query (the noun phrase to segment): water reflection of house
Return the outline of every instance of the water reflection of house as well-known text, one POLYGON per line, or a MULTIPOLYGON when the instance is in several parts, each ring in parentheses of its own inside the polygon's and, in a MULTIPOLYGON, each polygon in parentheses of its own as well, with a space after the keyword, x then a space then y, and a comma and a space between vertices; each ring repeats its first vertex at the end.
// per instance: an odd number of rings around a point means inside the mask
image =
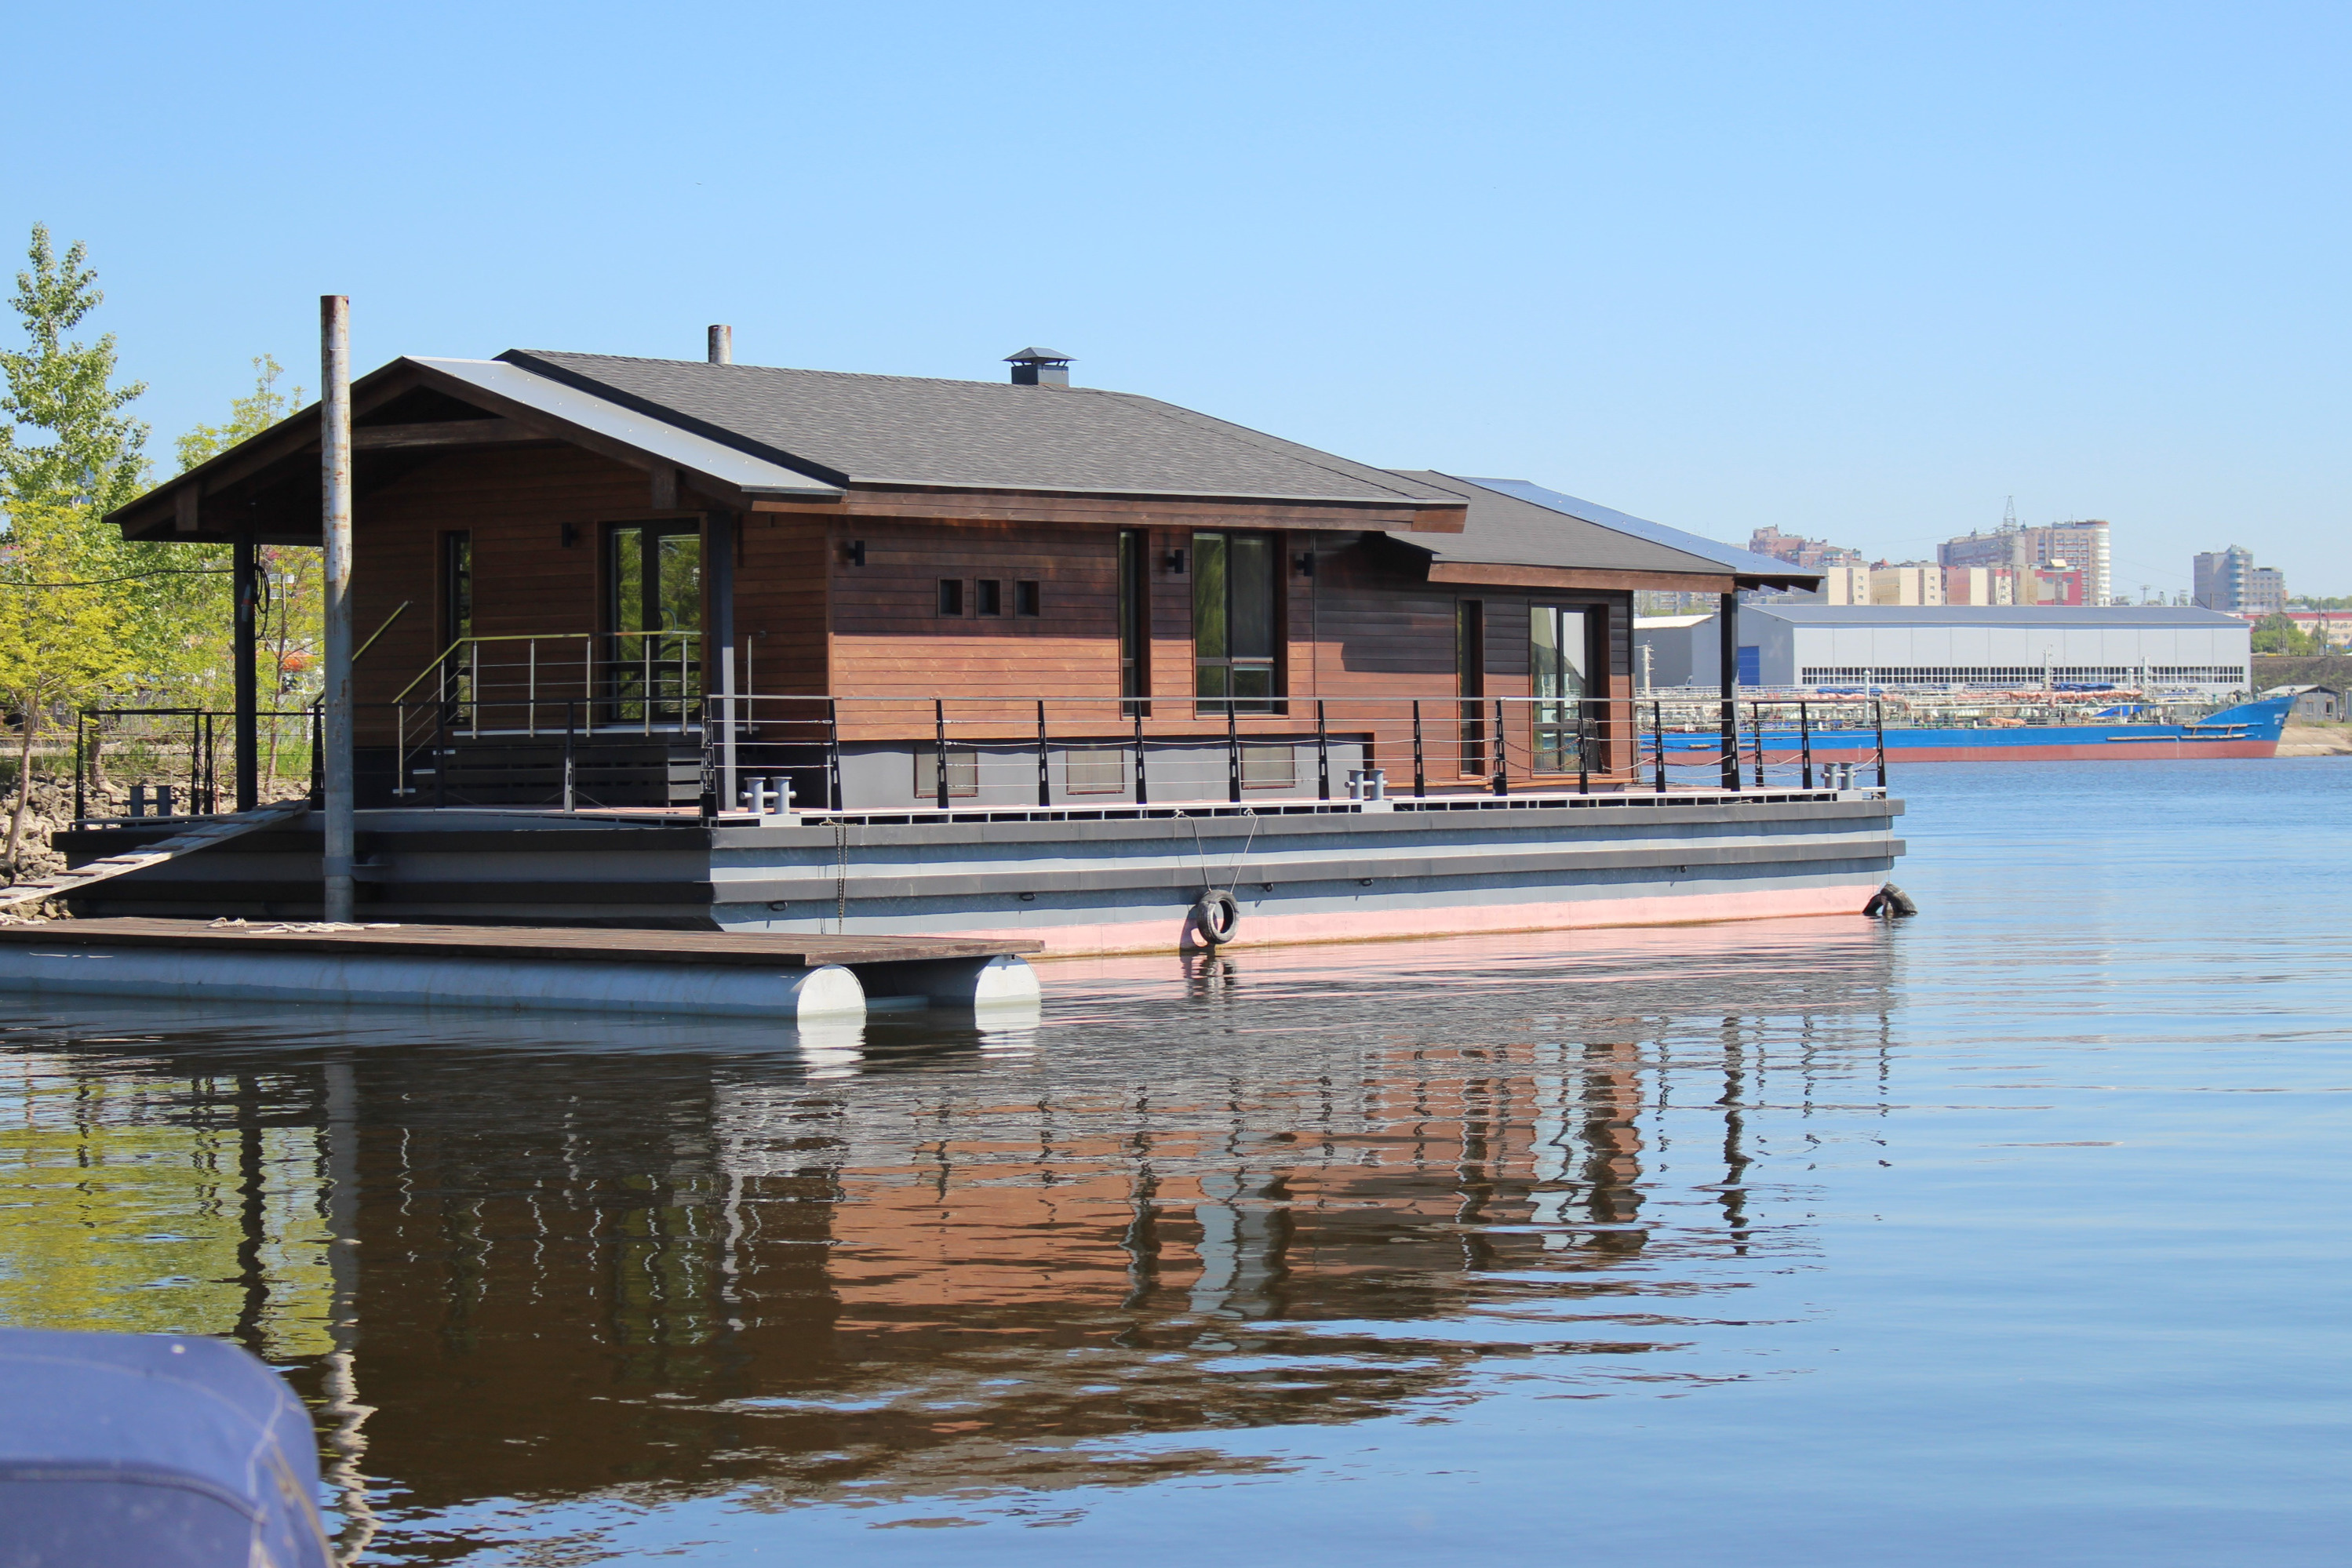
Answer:
POLYGON ((919 1492, 940 1479, 1039 1486, 1117 1479, 1118 1458, 1077 1441, 1381 1415, 1456 1385, 1486 1351, 1450 1323, 1528 1317, 1553 1350, 1643 1348, 1658 1329, 1608 1322, 1641 1255, 1640 1289, 1705 1291, 1705 1259, 1759 1242, 1745 1229, 1742 1050, 1729 1035, 1699 1097, 1702 1142, 1679 1149, 1671 1187, 1653 1169, 1660 1054, 1634 1030, 1511 1045, 1374 1046, 1265 1059, 1203 1052, 1150 1071, 973 1073, 951 1053, 818 1082, 770 1057, 585 1056, 424 1046, 281 1060, 265 1080, 194 1057, 150 1071, 145 1129, 189 1158, 206 1138, 270 1129, 306 1142, 309 1158, 269 1166, 262 1206, 227 1204, 226 1235, 257 1213, 307 1213, 314 1251, 237 1253, 263 1269, 194 1329, 257 1333, 328 1410, 322 1425, 409 1509, 430 1511, 488 1497, 560 1498, 641 1486, 760 1484, 807 1497, 849 1481, 919 1492))

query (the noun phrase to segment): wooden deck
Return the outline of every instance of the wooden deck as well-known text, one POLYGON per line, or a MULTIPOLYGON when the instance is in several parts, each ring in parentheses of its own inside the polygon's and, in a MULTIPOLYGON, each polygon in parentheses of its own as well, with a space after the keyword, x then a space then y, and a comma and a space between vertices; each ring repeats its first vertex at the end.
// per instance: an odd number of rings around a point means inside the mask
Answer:
POLYGON ((0 942, 54 950, 98 946, 429 956, 605 963, 645 963, 793 967, 1018 956, 1042 951, 1043 942, 1019 939, 971 939, 898 936, 819 936, 575 927, 518 927, 393 925, 335 928, 293 923, 201 922, 136 916, 0 926, 0 942))

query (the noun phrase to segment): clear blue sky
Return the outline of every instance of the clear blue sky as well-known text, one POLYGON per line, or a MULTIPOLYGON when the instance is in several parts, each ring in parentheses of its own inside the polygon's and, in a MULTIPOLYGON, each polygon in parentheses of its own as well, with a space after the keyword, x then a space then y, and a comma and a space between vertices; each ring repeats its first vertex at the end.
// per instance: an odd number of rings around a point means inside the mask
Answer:
POLYGON ((2001 516, 2112 519, 2120 590, 2185 587, 2191 551, 2243 542, 2300 592, 2352 592, 2346 228, 2352 11, 2341 6, 2019 5, 608 5, 33 6, 11 12, 0 239, 14 253, 35 219, 89 245, 157 443, 225 410, 265 350, 314 388, 316 296, 352 295, 359 361, 538 347, 698 358, 706 322, 731 321, 745 361, 993 380, 1003 354, 1033 341, 1074 353, 1083 382, 1151 394, 1377 463, 1520 476, 1724 539, 1769 523, 1900 558, 2001 516))

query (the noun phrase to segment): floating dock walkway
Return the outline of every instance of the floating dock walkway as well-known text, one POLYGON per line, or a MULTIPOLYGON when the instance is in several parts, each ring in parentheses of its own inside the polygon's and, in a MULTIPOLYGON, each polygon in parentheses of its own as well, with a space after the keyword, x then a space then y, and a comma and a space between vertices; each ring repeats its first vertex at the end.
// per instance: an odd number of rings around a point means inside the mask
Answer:
POLYGON ((1041 942, 899 936, 793 936, 757 933, 395 925, 338 925, 136 918, 104 918, 0 927, 0 992, 331 1004, 373 1004, 760 1018, 783 1023, 857 1019, 872 1007, 947 1008, 984 1011, 1034 1007, 1040 989, 1022 955, 1040 950, 1041 942))

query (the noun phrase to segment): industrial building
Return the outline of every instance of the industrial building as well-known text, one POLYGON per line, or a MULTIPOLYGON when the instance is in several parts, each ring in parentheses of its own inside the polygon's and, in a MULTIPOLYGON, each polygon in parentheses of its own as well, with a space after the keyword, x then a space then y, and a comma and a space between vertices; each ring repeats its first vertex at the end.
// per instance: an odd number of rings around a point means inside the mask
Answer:
MULTIPOLYGON (((2252 627, 2241 618, 2206 610, 2171 607, 1844 606, 1784 600, 1740 604, 1738 613, 1738 665, 1742 685, 1774 687, 1952 686, 2011 689, 2086 685, 2231 692, 2248 688, 2252 627)), ((1654 688, 1706 683, 1717 667, 1718 616, 1636 624, 1641 661, 1654 688)))

